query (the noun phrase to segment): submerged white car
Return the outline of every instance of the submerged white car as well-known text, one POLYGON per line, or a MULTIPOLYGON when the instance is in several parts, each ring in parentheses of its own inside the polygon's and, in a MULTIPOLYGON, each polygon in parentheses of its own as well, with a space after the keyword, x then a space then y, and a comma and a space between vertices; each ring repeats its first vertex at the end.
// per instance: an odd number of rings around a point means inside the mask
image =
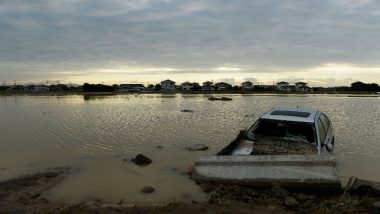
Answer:
POLYGON ((319 111, 308 109, 275 108, 262 115, 247 131, 239 142, 233 147, 230 146, 230 150, 223 150, 218 155, 255 155, 308 154, 320 154, 333 151, 334 135, 332 125, 329 119, 326 115, 319 111))
POLYGON ((198 181, 210 181, 233 182, 259 186, 281 185, 287 187, 323 189, 324 188, 333 189, 337 190, 341 188, 340 182, 337 175, 335 159, 332 153, 334 142, 334 136, 331 122, 326 115, 316 110, 296 108, 274 108, 263 115, 246 131, 241 131, 237 138, 229 144, 214 156, 201 157, 196 163, 193 178, 198 181))

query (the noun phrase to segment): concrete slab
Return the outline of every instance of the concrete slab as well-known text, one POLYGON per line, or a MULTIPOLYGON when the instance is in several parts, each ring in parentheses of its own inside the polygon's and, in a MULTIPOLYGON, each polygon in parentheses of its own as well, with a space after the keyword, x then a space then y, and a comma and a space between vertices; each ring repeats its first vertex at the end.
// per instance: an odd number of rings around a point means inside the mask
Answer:
POLYGON ((200 181, 215 181, 241 183, 260 186, 277 184, 276 185, 300 187, 304 186, 320 188, 325 187, 341 188, 335 166, 335 158, 331 155, 267 155, 265 156, 214 156, 202 157, 196 163, 193 178, 200 181))

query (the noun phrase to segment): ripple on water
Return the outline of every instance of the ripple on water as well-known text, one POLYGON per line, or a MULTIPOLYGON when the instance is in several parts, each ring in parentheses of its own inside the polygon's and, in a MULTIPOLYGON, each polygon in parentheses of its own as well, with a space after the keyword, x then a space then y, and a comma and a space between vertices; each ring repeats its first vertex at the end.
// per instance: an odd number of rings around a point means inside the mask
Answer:
POLYGON ((144 200, 146 196, 140 195, 140 187, 152 184, 158 191, 147 200, 150 201, 180 199, 183 194, 191 195, 189 200, 203 197, 198 187, 181 174, 181 170, 185 170, 200 156, 215 153, 235 137, 239 130, 246 128, 268 109, 278 106, 315 108, 324 112, 331 118, 336 135, 336 146, 335 153, 338 159, 339 173, 344 176, 355 175, 361 177, 380 181, 380 172, 373 170, 380 159, 380 147, 379 143, 380 133, 380 99, 372 98, 350 98, 339 96, 322 95, 300 96, 268 96, 232 95, 232 102, 212 102, 207 100, 208 95, 122 95, 85 98, 81 96, 70 96, 61 98, 51 97, 34 97, 0 98, 0 146, 0 166, 15 169, 2 172, 3 178, 41 168, 62 165, 69 165, 77 170, 74 174, 49 194, 56 199, 80 199, 89 195, 103 197, 117 202, 124 197, 133 200, 144 200), (125 158, 131 158, 138 153, 145 153, 154 160, 152 166, 140 168, 121 160, 125 158), (205 143, 211 148, 204 152, 188 152, 184 147, 197 143, 205 143), (194 110, 189 113, 180 112, 184 109, 194 110), (164 148, 158 149, 158 145, 164 148))

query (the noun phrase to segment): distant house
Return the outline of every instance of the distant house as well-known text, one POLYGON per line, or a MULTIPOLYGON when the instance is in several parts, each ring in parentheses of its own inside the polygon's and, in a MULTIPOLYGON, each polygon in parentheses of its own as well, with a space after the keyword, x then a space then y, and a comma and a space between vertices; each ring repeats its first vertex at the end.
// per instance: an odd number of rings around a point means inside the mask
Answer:
POLYGON ((257 86, 258 89, 267 90, 275 90, 276 88, 276 86, 272 85, 261 85, 257 86))
POLYGON ((293 85, 287 85, 289 86, 285 86, 281 88, 283 90, 281 91, 291 92, 295 92, 296 91, 296 87, 293 85))
POLYGON ((296 91, 301 92, 309 92, 310 90, 310 88, 309 88, 307 83, 303 82, 299 82, 295 83, 295 85, 296 91))
POLYGON ((207 81, 203 83, 201 90, 204 91, 214 91, 215 89, 214 84, 213 86, 213 82, 207 81))
POLYGON ((145 90, 145 86, 142 84, 121 84, 118 86, 118 90, 120 91, 131 92, 141 92, 145 90))
POLYGON ((221 83, 216 83, 215 86, 216 90, 221 91, 228 90, 232 88, 232 85, 224 82, 219 82, 221 83))
POLYGON ((181 84, 181 90, 184 91, 193 91, 194 89, 194 84, 189 82, 185 82, 181 84))
POLYGON ((277 85, 277 90, 282 91, 288 91, 288 89, 289 83, 284 81, 283 81, 276 83, 277 85))
POLYGON ((8 87, 7 90, 10 91, 24 91, 25 87, 22 85, 12 85, 8 87))
POLYGON ((176 87, 175 82, 168 79, 161 82, 161 90, 164 91, 175 91, 176 89, 176 87))
POLYGON ((45 85, 29 85, 26 87, 28 91, 35 92, 45 92, 49 91, 49 87, 45 85))
POLYGON ((58 84, 56 85, 50 85, 49 87, 49 91, 63 91, 68 90, 68 87, 66 85, 62 84, 58 84))
POLYGON ((247 82, 243 82, 241 85, 242 90, 251 90, 255 87, 253 87, 253 83, 249 81, 245 81, 247 82))

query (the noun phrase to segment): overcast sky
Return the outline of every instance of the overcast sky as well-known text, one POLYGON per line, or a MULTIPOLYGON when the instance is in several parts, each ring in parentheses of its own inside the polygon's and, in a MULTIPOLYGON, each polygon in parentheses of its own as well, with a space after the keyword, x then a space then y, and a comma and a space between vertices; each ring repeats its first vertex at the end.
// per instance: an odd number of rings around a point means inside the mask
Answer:
POLYGON ((380 83, 380 1, 374 0, 235 0, 74 0, 0 0, 0 80, 37 81, 44 80, 79 83, 87 82, 96 83, 131 83, 135 82, 152 83, 169 78, 179 83, 188 80, 201 82, 208 80, 218 81, 222 80, 237 84, 245 80, 250 80, 266 84, 281 80, 286 80, 292 82, 300 80, 309 82, 313 86, 347 85, 356 80, 380 83))

